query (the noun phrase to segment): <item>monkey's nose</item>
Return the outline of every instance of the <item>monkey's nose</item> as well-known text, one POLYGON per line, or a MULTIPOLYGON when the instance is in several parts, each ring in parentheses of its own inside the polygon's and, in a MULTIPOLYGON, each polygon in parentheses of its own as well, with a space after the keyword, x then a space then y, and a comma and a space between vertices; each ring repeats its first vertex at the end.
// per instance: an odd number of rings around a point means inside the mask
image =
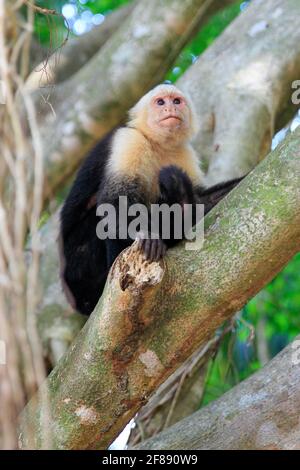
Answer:
POLYGON ((165 108, 165 114, 176 114, 176 109, 172 107, 167 107, 169 108, 165 108))

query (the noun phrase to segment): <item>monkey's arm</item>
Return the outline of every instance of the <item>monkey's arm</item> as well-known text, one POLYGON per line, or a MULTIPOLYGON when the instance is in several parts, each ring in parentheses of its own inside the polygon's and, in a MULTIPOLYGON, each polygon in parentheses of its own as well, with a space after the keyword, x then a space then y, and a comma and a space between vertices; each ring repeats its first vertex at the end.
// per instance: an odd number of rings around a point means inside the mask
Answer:
POLYGON ((161 169, 159 175, 159 186, 160 192, 159 203, 161 204, 165 203, 169 205, 176 204, 176 203, 181 205, 186 204, 193 204, 196 202, 195 197, 195 191, 191 180, 187 174, 178 167, 174 165, 170 165, 161 169))
MULTIPOLYGON (((191 227, 198 222, 197 217, 196 204, 204 204, 204 216, 234 188, 244 177, 222 183, 216 185, 207 189, 199 186, 195 187, 188 175, 175 165, 171 165, 163 168, 160 172, 159 176, 160 196, 159 203, 168 205, 179 204, 182 208, 182 213, 185 211, 186 203, 192 207, 192 212, 191 227)), ((174 217, 170 218, 170 238, 164 241, 169 248, 173 246, 181 240, 175 237, 175 224, 174 217)), ((182 217, 182 233, 184 233, 184 220, 182 217)))
POLYGON ((141 204, 147 208, 147 202, 145 196, 145 191, 142 183, 139 178, 133 178, 122 176, 113 175, 107 176, 102 187, 97 196, 97 208, 103 210, 109 205, 112 211, 106 215, 107 227, 107 238, 105 239, 107 262, 108 267, 110 268, 117 256, 127 247, 131 245, 135 238, 130 237, 128 230, 129 224, 134 218, 128 214, 128 210, 135 204, 141 204))
MULTIPOLYGON (((170 207, 175 204, 181 208, 181 215, 180 220, 175 221, 175 213, 170 211, 170 217, 168 221, 169 225, 169 237, 165 239, 162 235, 162 238, 167 247, 169 248, 175 245, 184 238, 184 217, 183 217, 186 206, 184 205, 190 205, 192 208, 192 225, 195 225, 196 221, 195 216, 195 210, 194 210, 196 201, 194 188, 191 180, 188 175, 175 165, 171 165, 161 169, 159 176, 159 186, 160 194, 158 204, 165 204, 170 207), (181 222, 181 226, 176 225, 181 222)), ((162 225, 162 229, 167 222, 161 220, 162 225)))
POLYGON ((206 214, 232 190, 243 180, 245 176, 215 185, 209 188, 205 188, 201 186, 193 186, 192 182, 186 173, 174 165, 173 165, 162 168, 159 175, 160 195, 160 203, 166 203, 169 205, 176 203, 183 205, 184 204, 205 204, 204 213, 206 214))
POLYGON ((159 260, 165 254, 166 246, 160 238, 151 234, 151 210, 144 184, 140 178, 120 178, 114 177, 107 179, 102 190, 98 193, 98 207, 104 207, 108 204, 115 209, 117 217, 112 221, 108 216, 107 220, 109 224, 115 224, 115 229, 105 241, 108 267, 110 268, 117 256, 126 248, 132 244, 134 240, 138 240, 139 247, 149 261, 159 260), (128 231, 131 223, 135 218, 136 214, 128 214, 128 210, 135 204, 143 205, 143 215, 138 210, 141 226, 133 227, 131 232, 128 231), (120 196, 126 196, 126 206, 123 205, 123 201, 120 201, 120 196), (120 235, 121 231, 128 235, 122 239, 120 235))

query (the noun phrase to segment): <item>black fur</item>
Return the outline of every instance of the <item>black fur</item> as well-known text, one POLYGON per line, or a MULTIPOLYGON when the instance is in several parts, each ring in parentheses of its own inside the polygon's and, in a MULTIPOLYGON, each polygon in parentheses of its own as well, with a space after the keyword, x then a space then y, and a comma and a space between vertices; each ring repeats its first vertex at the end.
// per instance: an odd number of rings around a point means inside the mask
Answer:
MULTIPOLYGON (((100 188, 97 199, 97 205, 105 204, 109 203, 115 207, 118 214, 119 210, 119 196, 127 196, 128 207, 138 203, 147 206, 149 205, 147 200, 142 181, 137 178, 127 178, 122 180, 117 177, 103 178, 103 186, 100 188)), ((131 245, 134 240, 129 238, 124 240, 118 238, 115 240, 105 240, 107 265, 110 267, 118 255, 127 247, 131 245)), ((118 234, 120 221, 117 217, 116 223, 117 221, 116 229, 118 234)), ((133 218, 128 216, 127 219, 129 224, 133 218)))
MULTIPOLYGON (((110 267, 121 251, 132 244, 133 239, 100 240, 96 234, 96 227, 100 219, 96 215, 96 206, 103 203, 111 203, 118 209, 120 195, 127 196, 129 205, 136 203, 141 203, 150 206, 142 181, 128 177, 122 180, 105 176, 105 166, 109 157, 113 131, 91 151, 79 171, 61 212, 60 250, 62 283, 67 297, 72 306, 82 313, 89 315, 94 309, 102 293, 110 267)), ((190 178, 181 170, 174 165, 161 169, 158 182, 160 193, 157 203, 171 205, 175 203, 186 204, 203 203, 207 205, 206 213, 236 185, 240 180, 233 181, 213 187, 207 190, 203 188, 194 188, 190 178)), ((157 239, 147 239, 141 234, 139 244, 147 259, 152 261, 161 258, 165 253, 167 248, 178 242, 172 235, 171 228, 171 238, 167 240, 157 239)))
POLYGON ((170 205, 175 203, 182 204, 193 204, 195 201, 195 194, 194 190, 193 185, 188 175, 179 168, 174 165, 173 165, 162 168, 159 175, 160 199, 160 203, 166 203, 170 205))
POLYGON ((60 241, 61 275, 64 289, 67 297, 72 306, 82 313, 89 314, 93 311, 104 287, 109 269, 105 253, 106 253, 105 242, 96 237, 96 225, 99 220, 96 216, 96 196, 100 188, 106 162, 109 154, 112 132, 107 137, 97 144, 85 160, 78 173, 61 212, 61 226, 60 241))

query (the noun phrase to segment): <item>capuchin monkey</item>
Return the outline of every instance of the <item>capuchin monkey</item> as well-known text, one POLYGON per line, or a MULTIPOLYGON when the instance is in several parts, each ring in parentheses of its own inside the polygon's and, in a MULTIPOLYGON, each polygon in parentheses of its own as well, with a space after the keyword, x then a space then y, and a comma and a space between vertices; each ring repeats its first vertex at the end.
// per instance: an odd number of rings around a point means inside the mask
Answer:
MULTIPOLYGON (((127 196, 128 206, 138 203, 149 209, 151 204, 166 204, 170 206, 178 202, 184 211, 184 204, 205 204, 204 214, 208 213, 240 180, 234 180, 205 190, 203 173, 200 168, 198 159, 190 144, 190 140, 197 130, 197 120, 191 101, 174 85, 159 85, 142 97, 129 113, 129 121, 127 125, 111 133, 105 138, 91 151, 79 171, 61 212, 60 251, 62 284, 67 297, 73 308, 88 316, 94 309, 102 293, 110 267, 120 252, 132 244, 134 240, 129 237, 125 239, 99 239, 95 230, 100 219, 96 213, 98 207, 104 204, 110 204, 119 211, 119 196, 127 196)), ((167 249, 180 240, 175 240, 172 226, 169 239, 163 239, 160 233, 154 237, 140 233, 138 237, 138 247, 148 261, 156 261, 163 257, 167 249)), ((128 224, 132 220, 128 216, 128 224)))

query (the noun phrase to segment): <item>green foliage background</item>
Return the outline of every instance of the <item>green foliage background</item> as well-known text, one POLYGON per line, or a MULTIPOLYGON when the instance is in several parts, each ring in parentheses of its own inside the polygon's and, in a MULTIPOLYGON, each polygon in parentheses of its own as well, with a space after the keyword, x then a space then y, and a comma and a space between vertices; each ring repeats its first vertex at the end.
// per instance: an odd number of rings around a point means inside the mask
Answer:
MULTIPOLYGON (((300 331, 300 252, 277 277, 239 312, 232 326, 231 332, 224 336, 215 358, 210 362, 202 404, 206 404, 222 395, 226 391, 261 367, 265 360, 274 356, 294 338, 300 331), (262 358, 262 349, 264 353, 262 358)), ((246 2, 238 2, 232 6, 215 15, 207 25, 203 27, 182 52, 174 65, 167 75, 166 79, 175 82, 193 62, 219 35, 226 27, 240 12, 240 6, 246 2)), ((35 27, 36 36, 41 44, 55 48, 62 42, 66 34, 66 28, 62 19, 37 15, 35 27), (55 24, 56 32, 54 37, 50 38, 49 29, 55 24)), ((89 9, 94 14, 99 13, 106 14, 130 0, 90 0, 83 4, 78 1, 40 0, 37 5, 48 8, 55 8, 59 12, 65 3, 75 3, 80 12, 89 9)), ((66 189, 58 197, 59 203, 64 199, 66 189)), ((47 219, 47 213, 44 213, 41 224, 47 219)))

